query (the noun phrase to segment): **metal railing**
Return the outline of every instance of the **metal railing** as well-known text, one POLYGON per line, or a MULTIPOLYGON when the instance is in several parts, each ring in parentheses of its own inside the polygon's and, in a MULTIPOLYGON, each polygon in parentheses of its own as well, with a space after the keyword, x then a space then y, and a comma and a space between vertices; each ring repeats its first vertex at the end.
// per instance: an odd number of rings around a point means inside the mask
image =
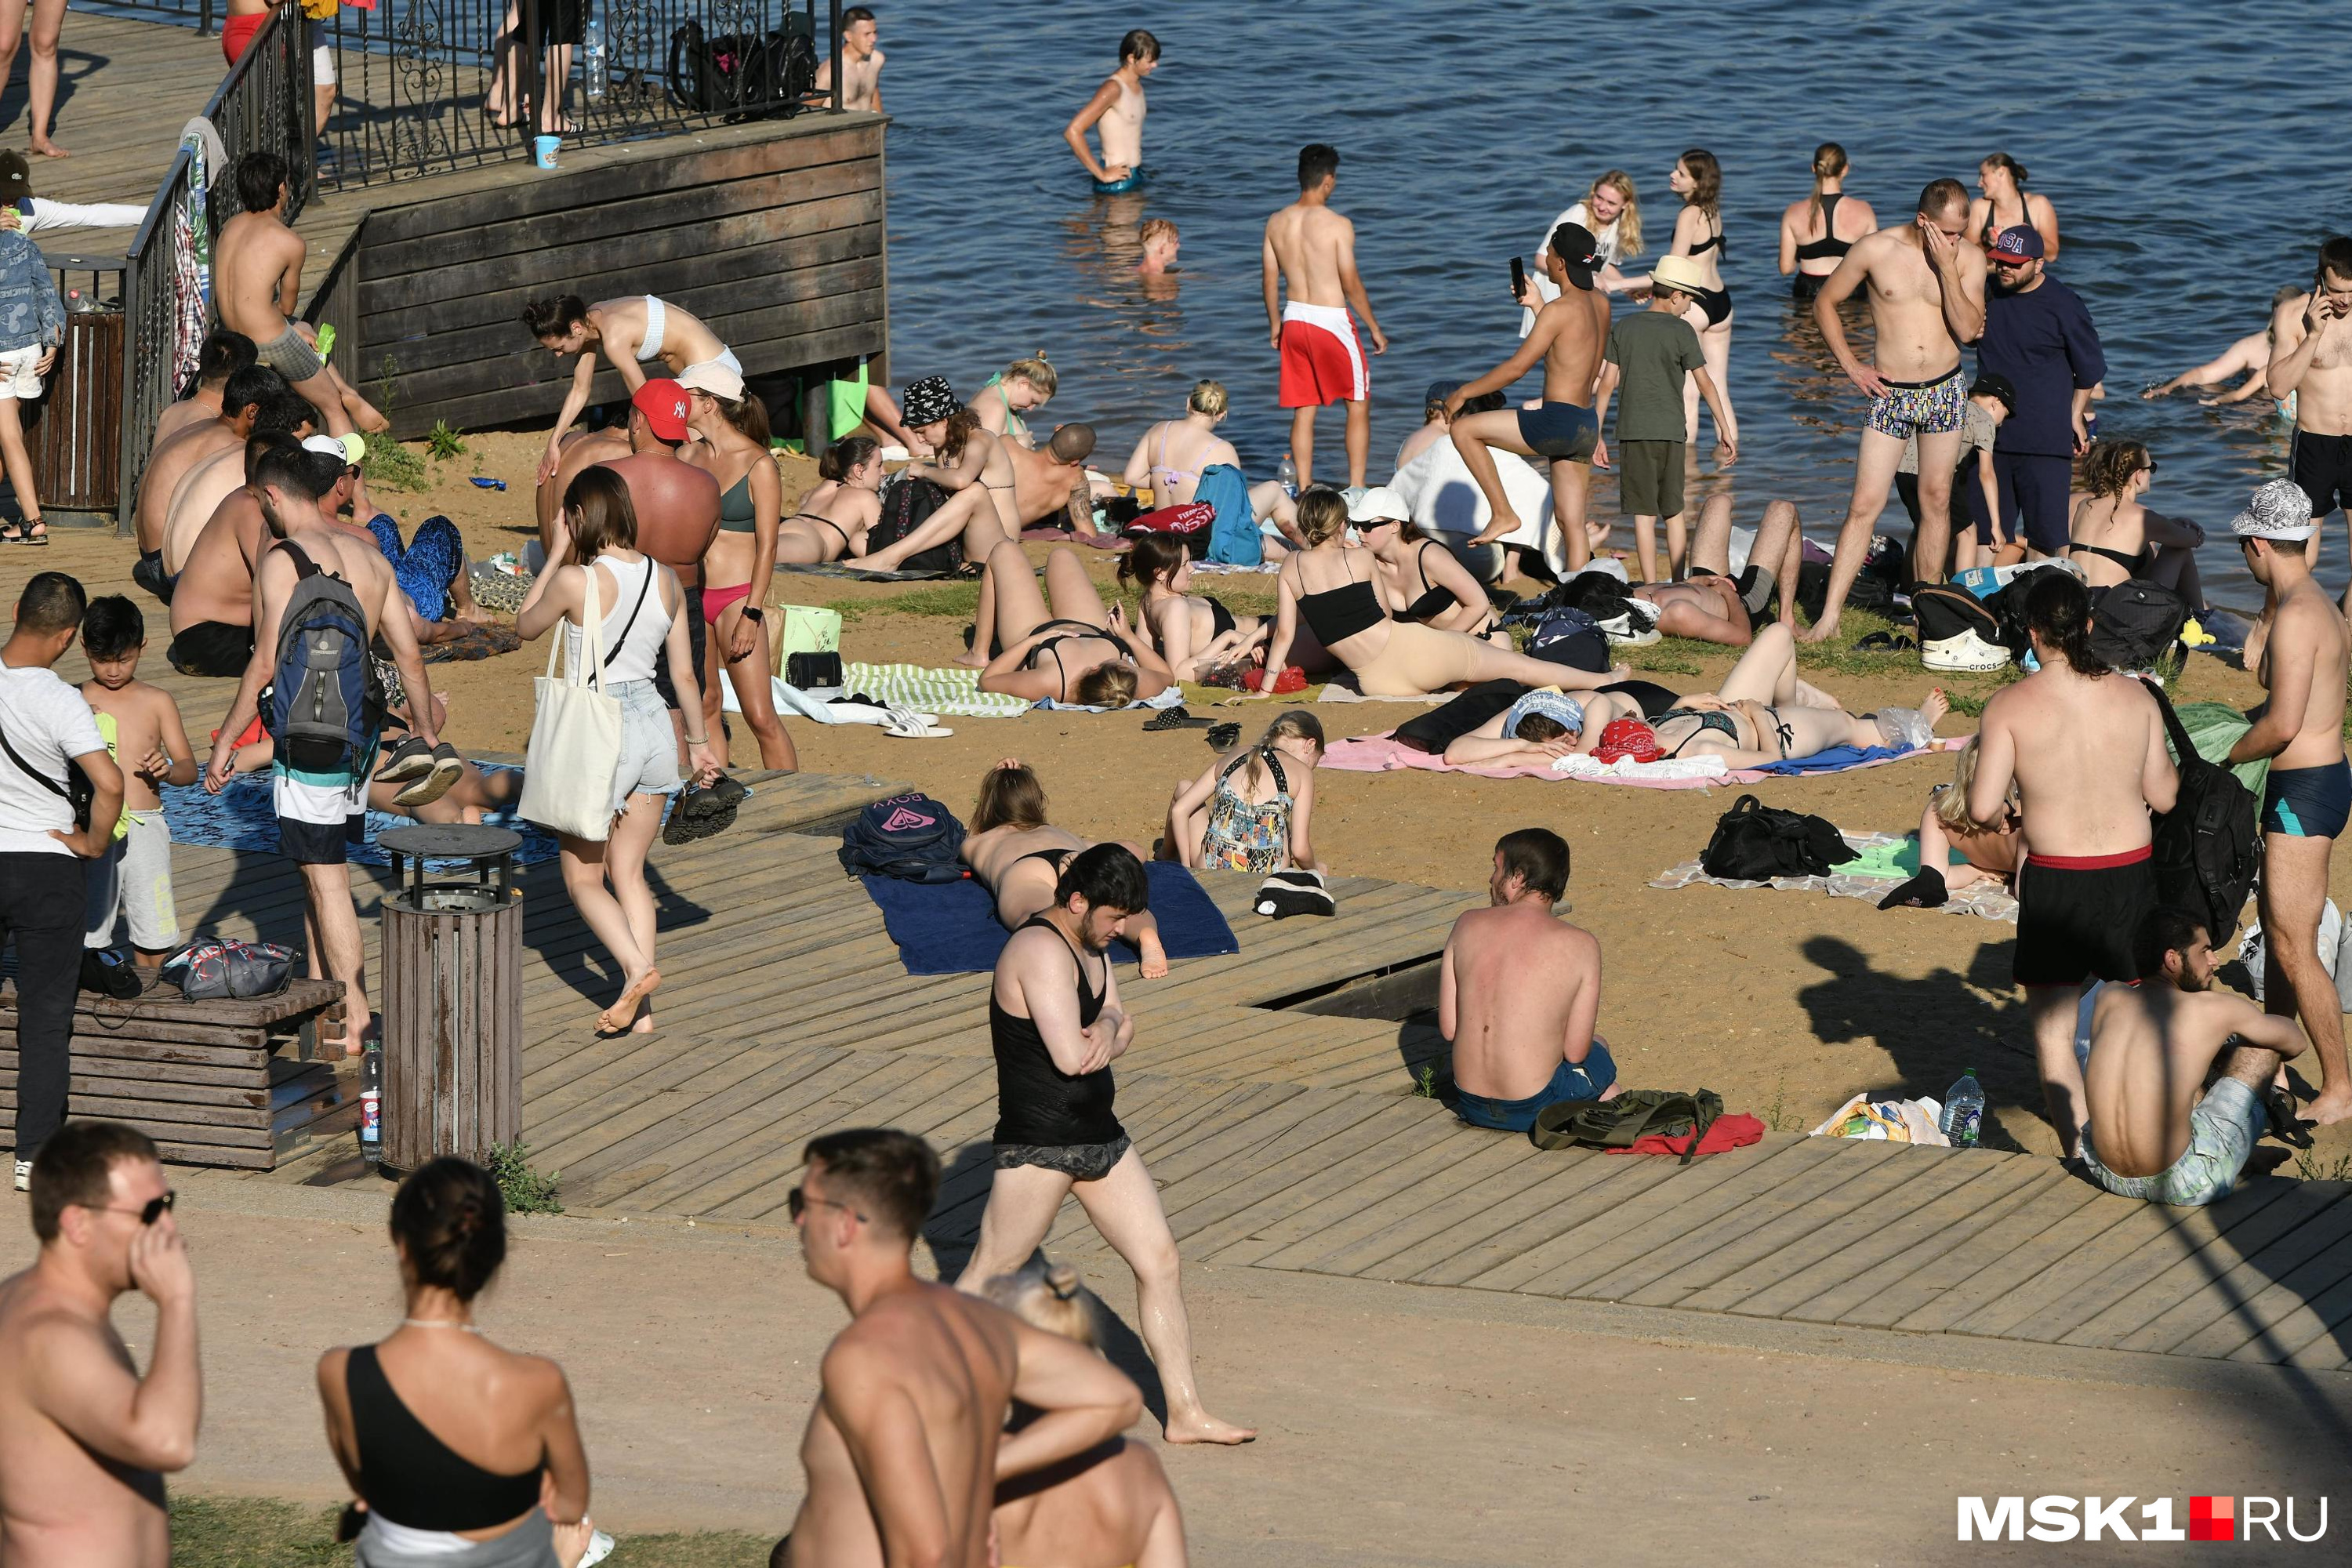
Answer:
POLYGON ((214 236, 241 207, 235 195, 233 170, 237 160, 250 151, 273 151, 287 160, 289 220, 315 195, 310 57, 298 5, 288 0, 267 21, 202 110, 220 136, 225 154, 220 167, 205 167, 203 201, 197 199, 194 160, 184 146, 177 153, 125 257, 121 294, 126 330, 123 348, 119 529, 128 530, 152 429, 163 407, 182 395, 210 321, 210 271, 214 236))
POLYGON ((739 119, 790 116, 809 109, 839 109, 838 80, 828 102, 813 95, 820 43, 838 37, 839 0, 827 0, 828 26, 819 34, 816 0, 511 0, 504 6, 456 0, 390 0, 372 12, 346 6, 321 28, 342 65, 321 179, 338 190, 533 157, 536 135, 557 133, 565 146, 594 145, 657 136, 739 119), (549 83, 544 113, 533 112, 549 83))

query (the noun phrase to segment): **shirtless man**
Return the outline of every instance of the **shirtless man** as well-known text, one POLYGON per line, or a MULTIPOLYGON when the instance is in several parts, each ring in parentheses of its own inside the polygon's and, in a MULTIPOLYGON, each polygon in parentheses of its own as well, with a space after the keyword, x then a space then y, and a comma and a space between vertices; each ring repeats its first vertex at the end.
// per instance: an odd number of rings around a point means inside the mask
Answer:
POLYGON ((159 416, 142 472, 139 502, 133 516, 139 558, 132 570, 133 582, 168 604, 172 586, 161 561, 163 511, 177 479, 176 473, 159 482, 152 479, 157 463, 164 458, 175 437, 193 429, 206 427, 221 419, 229 379, 255 363, 256 351, 249 338, 226 329, 217 329, 207 336, 200 350, 196 385, 192 394, 167 405, 159 416))
MULTIPOLYGON (((286 401, 295 395, 280 375, 265 366, 254 363, 234 373, 216 395, 214 416, 199 423, 184 423, 153 447, 142 474, 133 521, 142 567, 152 559, 157 565, 151 580, 133 576, 168 604, 173 587, 171 577, 178 569, 167 546, 172 504, 184 480, 197 468, 218 455, 242 447, 264 413, 283 411, 286 401)), ((205 519, 194 515, 193 503, 184 521, 177 560, 181 564, 205 519)))
MULTIPOLYGON (((2310 498, 2315 526, 2341 506, 2352 521, 2352 237, 2337 236, 2322 244, 2312 289, 2278 306, 2273 317, 2273 347, 2267 374, 2268 394, 2280 401, 2293 397, 2295 413, 2292 476, 2310 498)), ((2347 591, 2345 612, 2352 616, 2352 591, 2347 591)))
POLYGON ((626 424, 593 430, 574 430, 563 436, 559 444, 559 463, 551 475, 535 485, 535 510, 541 556, 553 548, 555 520, 572 479, 583 468, 627 456, 632 447, 626 424))
POLYGON ((2089 600, 2080 579, 2060 570, 2036 572, 2024 615, 2039 669, 1995 694, 1981 714, 1976 774, 1966 796, 1969 818, 1986 829, 2004 823, 2012 782, 2020 794, 2029 853, 2019 873, 2014 979, 2024 989, 2050 1118, 2064 1155, 2073 1155, 2084 1118, 2082 1074, 2072 1047, 2077 994, 2086 978, 2130 982, 2140 974, 2131 951, 2134 931, 2157 901, 2149 814, 2172 810, 2179 786, 2160 713, 2138 681, 2106 671, 2088 652, 2089 600))
MULTIPOLYGON (((281 618, 299 576, 300 559, 351 585, 372 637, 382 637, 408 694, 430 693, 430 686, 393 569, 365 532, 339 523, 332 508, 348 482, 348 470, 339 457, 275 447, 258 458, 251 483, 273 546, 259 559, 253 581, 255 649, 216 737, 204 783, 216 795, 235 773, 236 742, 258 715, 262 689, 275 679, 281 618)), ((279 823, 281 851, 299 867, 305 884, 310 973, 320 970, 344 984, 347 1054, 360 1056, 372 1028, 360 929, 352 896, 346 849, 350 819, 363 816, 365 779, 349 772, 334 776, 294 772, 281 754, 273 764, 273 805, 279 823)), ((411 731, 429 748, 436 742, 430 703, 410 702, 411 731)))
MULTIPOLYGON (((629 454, 601 463, 624 477, 637 521, 637 549, 677 573, 683 595, 697 679, 711 683, 704 706, 707 712, 717 711, 716 680, 708 656, 708 630, 703 610, 701 560, 718 531, 721 490, 714 475, 678 458, 677 449, 688 437, 689 395, 674 379, 643 380, 633 395, 627 428, 629 454)), ((655 662, 656 687, 681 726, 681 742, 696 725, 681 713, 665 648, 655 662)))
POLYGON ((536 478, 543 484, 560 465, 562 438, 590 403, 600 353, 610 362, 633 396, 648 380, 644 363, 657 362, 674 376, 698 364, 719 363, 743 375, 740 361, 709 326, 685 310, 650 295, 633 295, 588 306, 575 294, 528 302, 520 318, 541 345, 558 355, 577 355, 572 383, 548 438, 536 478))
POLYGON ((1160 63, 1160 45, 1151 33, 1138 28, 1124 35, 1119 44, 1119 65, 1066 125, 1063 136, 1090 176, 1097 194, 1121 194, 1140 188, 1146 178, 1142 162, 1142 130, 1147 110, 1143 83, 1160 63), (1095 129, 1102 144, 1099 161, 1085 139, 1087 129, 1095 129))
POLYGON ((1908 439, 1917 437, 1921 521, 1912 573, 1916 581, 1940 581, 1948 552, 1950 488, 1958 459, 1966 393, 1960 346, 1983 335, 1988 263, 1982 251, 1964 237, 1969 196, 1958 180, 1934 181, 1922 191, 1914 224, 1878 231, 1854 243, 1813 300, 1814 319, 1837 362, 1856 386, 1874 399, 1862 439, 1850 509, 1837 542, 1822 617, 1803 637, 1815 643, 1833 637, 1908 439), (1866 282, 1874 329, 1874 363, 1865 366, 1850 349, 1838 308, 1866 282))
POLYGON ((882 1568, 883 1563, 987 1568, 994 1484, 1073 1457, 1114 1438, 1141 1414, 1137 1388, 1102 1357, 1072 1341, 1037 1330, 983 1300, 914 1277, 910 1246, 935 1202, 941 1168, 923 1140, 898 1131, 864 1129, 828 1133, 805 1146, 803 1184, 789 1194, 809 1277, 839 1295, 853 1315, 821 1361, 821 1389, 799 1451, 808 1484, 791 1531, 771 1554, 771 1568, 882 1568), (1013 1400, 1040 1413, 1015 1434, 1003 1430, 1013 1400))
POLYGON ((2134 936, 2137 984, 2100 986, 2093 1004, 2082 1064, 2087 1121, 2082 1131, 2081 1154, 2091 1179, 2118 1195, 2183 1206, 2210 1205, 2229 1194, 2269 1122, 2263 1092, 2284 1058, 2301 1051, 2305 1037, 2290 1017, 2263 1013, 2240 995, 2213 986, 2216 963, 2209 935, 2195 915, 2160 907, 2144 917, 2134 936))
POLYGON ((2329 596, 2313 579, 2309 556, 2312 502, 2295 480, 2280 479, 2263 484, 2232 522, 2246 563, 2273 607, 2270 633, 2256 667, 2270 700, 2252 714, 2252 727, 2232 745, 2228 763, 2270 759, 2262 807, 2263 869, 2256 888, 2266 959, 2265 1005, 2271 1013, 2301 1017, 2317 1057, 2323 1087, 2305 1113, 2319 1125, 2352 1117, 2352 1078, 2347 1078, 2341 1005, 2316 948, 2334 845, 2352 814, 2352 765, 2347 763, 2342 736, 2346 705, 2347 626, 2329 596))
POLYGON ((951 540, 960 540, 966 563, 983 563, 996 544, 1010 537, 1017 544, 1021 529, 1059 518, 1076 534, 1093 535, 1092 497, 1086 476, 1086 463, 1095 446, 1095 432, 1086 425, 1059 426, 1046 445, 1034 448, 999 439, 995 445, 1005 464, 1010 491, 992 489, 983 483, 967 485, 901 541, 849 563, 870 571, 896 571, 910 557, 951 540), (1013 521, 1006 525, 1000 505, 1009 494, 1013 521))
MULTIPOLYGON (((874 13, 863 5, 848 7, 841 13, 840 68, 842 71, 840 106, 843 110, 884 112, 877 79, 887 58, 878 48, 878 30, 874 13)), ((820 64, 815 80, 816 96, 829 98, 834 89, 835 58, 829 57, 820 64)))
POLYGON ((291 319, 299 303, 305 245, 285 220, 288 167, 278 154, 257 151, 245 154, 235 165, 235 181, 243 210, 222 228, 215 243, 213 266, 215 308, 223 323, 254 341, 258 362, 275 370, 318 411, 325 431, 339 435, 356 429, 372 434, 389 430, 388 421, 319 356, 314 330, 291 319))
POLYGON ((169 621, 173 637, 166 660, 182 674, 224 678, 242 675, 252 655, 253 583, 257 564, 268 545, 268 534, 251 475, 263 455, 274 449, 299 450, 299 443, 285 431, 257 431, 234 456, 243 482, 221 500, 199 531, 177 574, 169 621))
POLYGON ((1717 491, 1706 504, 1693 544, 1688 577, 1681 583, 1644 584, 1629 589, 1628 596, 1659 607, 1656 628, 1665 635, 1743 648, 1750 644, 1777 593, 1779 621, 1794 628, 1797 581, 1802 559, 1801 518, 1794 503, 1779 500, 1769 502, 1754 536, 1744 570, 1735 575, 1729 570, 1732 501, 1728 492, 1717 491))
POLYGON ((1265 224, 1262 255, 1262 282, 1271 344, 1280 354, 1279 406, 1294 409, 1290 447, 1301 490, 1311 483, 1316 409, 1333 402, 1346 403, 1345 443, 1351 489, 1364 487, 1369 445, 1369 374, 1348 307, 1361 316, 1376 354, 1384 353, 1388 342, 1377 323, 1355 266, 1353 224, 1328 205, 1336 184, 1339 153, 1328 144, 1313 143, 1302 149, 1298 161, 1299 199, 1273 215, 1265 224), (1286 300, 1278 300, 1277 282, 1286 290, 1286 300))
POLYGON ((48 1139, 32 1165, 29 1207, 40 1247, 34 1265, 0 1284, 0 1557, 13 1568, 163 1568, 172 1558, 163 1474, 186 1468, 194 1458, 202 1403, 194 1276, 170 1208, 172 1199, 152 1143, 143 1133, 115 1122, 71 1121, 48 1139), (112 1301, 133 1288, 156 1304, 153 1352, 143 1380, 110 1316, 112 1301))
MULTIPOLYGON (((162 540, 162 565, 175 578, 184 569, 196 542, 216 510, 245 482, 243 443, 227 445, 188 468, 173 490, 166 511, 162 540)), ((261 405, 247 438, 264 433, 291 434, 301 439, 315 432, 316 410, 290 388, 261 405)))
POLYGON ((1514 354, 1498 367, 1449 395, 1443 410, 1453 443, 1488 503, 1492 516, 1486 527, 1468 542, 1472 546, 1494 542, 1517 531, 1520 521, 1507 501, 1489 446, 1549 459, 1555 510, 1570 575, 1583 569, 1591 558, 1584 521, 1591 465, 1601 430, 1591 404, 1612 314, 1607 296, 1594 289, 1594 270, 1603 260, 1593 235, 1580 225, 1562 224, 1554 231, 1544 250, 1545 272, 1559 292, 1542 306, 1514 354), (1540 358, 1544 366, 1544 395, 1538 409, 1506 409, 1462 417, 1463 404, 1489 393, 1508 391, 1540 358))
POLYGON ((1540 1109, 1553 1103, 1613 1099, 1620 1090, 1614 1061, 1595 1029, 1601 990, 1601 951, 1595 937, 1551 912, 1566 892, 1571 860, 1565 840, 1546 828, 1527 828, 1505 835, 1496 846, 1487 909, 1459 917, 1444 949, 1439 979, 1439 1027, 1452 1047, 1457 1117, 1472 1125, 1520 1133, 1529 1131, 1540 1109))

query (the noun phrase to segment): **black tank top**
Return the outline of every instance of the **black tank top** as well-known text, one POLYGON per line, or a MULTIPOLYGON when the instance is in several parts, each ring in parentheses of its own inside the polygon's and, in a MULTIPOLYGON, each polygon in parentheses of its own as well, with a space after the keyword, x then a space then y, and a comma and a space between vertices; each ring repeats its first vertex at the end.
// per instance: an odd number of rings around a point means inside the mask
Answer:
MULTIPOLYGON (((996 1143, 1053 1147, 1108 1143, 1124 1135, 1113 1111, 1115 1086, 1109 1067, 1082 1075, 1065 1074, 1055 1063, 1033 1019, 1012 1015, 997 1001, 992 985, 989 1014, 992 1045, 997 1066, 1001 1115, 992 1138, 996 1143)), ((1089 986, 1085 958, 1044 913, 1032 917, 1020 930, 1040 925, 1053 931, 1070 949, 1075 966, 1081 1026, 1091 1026, 1100 1016, 1107 988, 1108 957, 1105 955, 1102 986, 1089 986)))
POLYGON ((1834 213, 1843 193, 1826 193, 1820 198, 1824 234, 1821 239, 1805 242, 1796 247, 1795 256, 1798 260, 1817 260, 1843 258, 1851 248, 1851 243, 1841 240, 1834 235, 1834 213))
POLYGON ((486 1529, 520 1518, 539 1504, 542 1465, 518 1475, 500 1475, 483 1469, 451 1450, 415 1417, 383 1376, 374 1346, 358 1346, 348 1353, 346 1384, 359 1454, 362 1489, 371 1510, 390 1522, 419 1530, 457 1531, 486 1529))

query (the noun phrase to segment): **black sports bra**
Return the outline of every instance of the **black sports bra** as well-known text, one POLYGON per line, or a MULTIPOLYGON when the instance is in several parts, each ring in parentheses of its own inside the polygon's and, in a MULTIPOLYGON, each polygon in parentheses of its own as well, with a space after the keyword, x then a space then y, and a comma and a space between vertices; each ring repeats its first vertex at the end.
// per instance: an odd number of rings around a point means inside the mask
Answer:
POLYGON ((1706 240, 1694 245, 1687 254, 1693 257, 1713 250, 1721 250, 1727 259, 1727 254, 1724 234, 1719 229, 1706 240))
POLYGON ((1851 248, 1851 243, 1836 238, 1834 232, 1834 211, 1843 193, 1827 193, 1821 197, 1821 211, 1824 232, 1823 237, 1799 245, 1794 252, 1799 261, 1842 258, 1851 248))
POLYGON ((1304 569, 1301 565, 1297 609, 1318 639, 1328 647, 1373 626, 1387 618, 1377 592, 1369 579, 1354 579, 1350 571, 1349 581, 1333 589, 1311 594, 1304 591, 1304 569))
POLYGON ((374 1346, 358 1346, 348 1352, 346 1384, 358 1451, 361 1485, 370 1510, 390 1522, 419 1530, 458 1531, 486 1529, 520 1518, 540 1503, 543 1462, 522 1474, 502 1475, 486 1470, 455 1453, 415 1417, 384 1377, 374 1346))

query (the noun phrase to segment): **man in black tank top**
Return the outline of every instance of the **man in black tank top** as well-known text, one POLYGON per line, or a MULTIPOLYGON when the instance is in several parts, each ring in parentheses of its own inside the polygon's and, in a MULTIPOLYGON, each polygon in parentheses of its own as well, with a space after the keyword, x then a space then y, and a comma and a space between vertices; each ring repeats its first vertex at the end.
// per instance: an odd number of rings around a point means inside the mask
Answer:
POLYGON ((1043 1243, 1065 1197, 1075 1192, 1098 1231, 1137 1274, 1141 1335, 1156 1363, 1167 1398, 1165 1436, 1171 1442, 1243 1443, 1255 1435, 1207 1414, 1193 1381, 1189 1324, 1180 1288, 1174 1240, 1152 1180, 1115 1115, 1112 1063, 1132 1042, 1135 1020, 1121 1007, 1107 950, 1132 916, 1147 910, 1149 889, 1143 865, 1124 846, 1100 843, 1077 854, 1060 873, 1055 903, 1013 932, 995 967, 990 997, 990 1030, 998 1073, 1000 1116, 994 1133, 994 1174, 977 1243, 957 1287, 978 1293, 992 1278, 1021 1268, 1043 1243))

